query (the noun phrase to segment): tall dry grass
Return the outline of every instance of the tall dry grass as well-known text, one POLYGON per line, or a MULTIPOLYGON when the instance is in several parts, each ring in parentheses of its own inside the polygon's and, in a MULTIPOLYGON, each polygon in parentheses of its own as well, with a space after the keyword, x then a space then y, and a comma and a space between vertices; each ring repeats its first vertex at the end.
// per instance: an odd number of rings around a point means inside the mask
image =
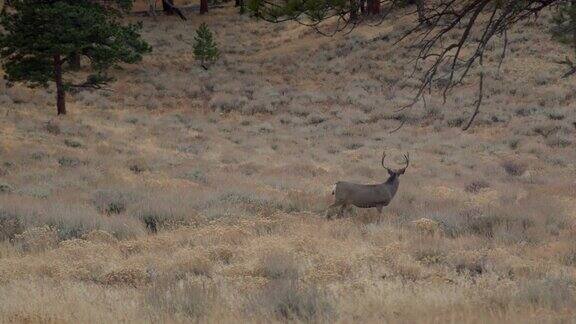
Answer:
POLYGON ((576 107, 572 103, 573 81, 554 78, 560 72, 551 53, 565 51, 541 32, 545 21, 520 26, 509 34, 511 55, 500 72, 487 67, 486 98, 476 127, 465 133, 460 131, 474 94, 468 83, 457 89, 444 104, 438 97, 399 114, 393 109, 408 100, 417 83, 406 78, 407 53, 382 38, 388 31, 396 32, 403 18, 378 28, 360 27, 353 34, 325 38, 298 24, 267 25, 223 8, 184 23, 167 17, 144 21, 145 36, 156 49, 142 64, 115 71, 114 92, 82 92, 71 95, 70 116, 56 119, 49 108, 53 91, 0 86, 0 176, 0 322, 543 322, 570 322, 574 319, 576 246, 575 162, 576 107), (401 163, 401 153, 411 152, 412 161, 394 201, 380 217, 375 210, 353 209, 347 218, 328 221, 323 218, 334 182, 343 180, 371 183, 386 180, 377 158, 385 148, 392 164, 401 163), (196 65, 187 42, 200 22, 207 20, 221 46, 222 58, 209 72, 196 65), (433 231, 414 225, 424 218, 433 231), (390 134, 403 121, 404 127, 390 134))

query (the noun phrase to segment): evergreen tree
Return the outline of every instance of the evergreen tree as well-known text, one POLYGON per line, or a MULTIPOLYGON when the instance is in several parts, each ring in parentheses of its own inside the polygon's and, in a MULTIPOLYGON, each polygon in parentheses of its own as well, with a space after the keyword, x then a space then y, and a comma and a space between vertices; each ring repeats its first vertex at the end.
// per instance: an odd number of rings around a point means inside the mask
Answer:
POLYGON ((196 32, 194 39, 193 47, 194 51, 195 58, 200 61, 201 66, 205 69, 208 69, 207 63, 213 63, 217 60, 219 56, 219 52, 212 33, 209 29, 205 23, 202 23, 196 32))
POLYGON ((246 10, 245 5, 245 1, 243 0, 235 0, 235 7, 240 7, 239 13, 242 14, 244 14, 246 10))
MULTIPOLYGON (((560 5, 552 20, 553 26, 551 31, 554 38, 561 43, 569 45, 573 50, 576 55, 576 0, 570 0, 560 5)), ((576 73, 576 62, 572 61, 567 55, 565 60, 558 63, 567 65, 569 69, 564 75, 564 78, 576 73)))
POLYGON ((51 82, 56 83, 57 97, 57 111, 59 115, 66 114, 65 93, 72 88, 97 88, 113 79, 106 75, 106 71, 119 63, 135 63, 141 60, 143 55, 151 50, 150 46, 139 37, 140 25, 122 25, 119 20, 119 12, 89 0, 14 0, 10 2, 14 10, 4 15, 0 21, 3 30, 0 35, 0 57, 5 73, 5 78, 10 82, 22 82, 31 87, 40 86, 46 87, 51 82), (90 73, 84 83, 76 84, 63 78, 69 68, 65 63, 75 59, 77 55, 85 57, 90 61, 90 73))

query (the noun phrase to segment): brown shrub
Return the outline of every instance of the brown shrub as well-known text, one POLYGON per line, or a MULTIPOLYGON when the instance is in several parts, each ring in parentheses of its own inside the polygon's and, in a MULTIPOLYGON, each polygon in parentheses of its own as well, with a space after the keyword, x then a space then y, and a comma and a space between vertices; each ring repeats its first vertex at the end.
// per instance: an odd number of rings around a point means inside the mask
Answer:
POLYGON ((287 321, 322 322, 334 320, 336 312, 326 293, 321 290, 317 287, 310 285, 305 285, 293 280, 274 280, 267 284, 254 301, 258 306, 252 306, 258 312, 264 313, 269 316, 271 315, 280 321, 287 321))
POLYGON ((53 228, 45 225, 41 227, 34 227, 26 229, 22 234, 16 234, 13 240, 15 245, 19 247, 22 251, 31 252, 37 252, 56 247, 59 241, 59 237, 57 231, 53 228))
POLYGON ((479 193, 482 189, 489 188, 490 186, 491 185, 487 182, 482 180, 475 180, 470 183, 465 187, 465 191, 475 194, 479 193))
POLYGON ((107 232, 103 230, 93 230, 83 235, 82 238, 83 239, 90 242, 110 244, 118 242, 118 241, 114 236, 107 232))
POLYGON ((294 255, 285 251, 274 250, 267 253, 261 258, 259 267, 256 270, 257 273, 270 279, 298 279, 300 272, 300 267, 297 260, 294 255))
POLYGON ((426 218, 421 218, 419 219, 411 222, 418 231, 424 234, 433 235, 434 235, 441 232, 440 224, 437 222, 433 220, 426 218))
POLYGON ((150 277, 148 273, 144 270, 140 268, 132 267, 123 268, 116 270, 111 271, 103 275, 99 282, 105 285, 125 285, 137 287, 145 284, 150 282, 150 277))
POLYGON ((13 212, 6 210, 0 209, 0 241, 9 240, 13 239, 17 235, 24 231, 24 225, 20 217, 13 212))
POLYGON ((517 161, 512 160, 508 160, 501 163, 502 166, 508 175, 517 177, 522 175, 526 172, 527 168, 527 164, 517 161))

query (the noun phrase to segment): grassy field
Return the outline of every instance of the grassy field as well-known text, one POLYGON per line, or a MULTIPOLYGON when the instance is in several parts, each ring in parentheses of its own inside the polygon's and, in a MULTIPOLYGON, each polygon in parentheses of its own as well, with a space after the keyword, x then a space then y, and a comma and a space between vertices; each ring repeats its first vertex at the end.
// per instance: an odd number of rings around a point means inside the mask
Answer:
POLYGON ((145 37, 155 49, 141 64, 112 72, 118 80, 109 91, 75 93, 69 97, 69 116, 55 118, 54 90, 0 87, 0 322, 50 323, 155 322, 374 322, 471 323, 504 322, 531 323, 575 321, 576 300, 576 108, 574 79, 559 79, 563 69, 554 62, 568 50, 548 39, 546 19, 521 24, 510 36, 509 56, 498 71, 498 43, 486 61, 485 103, 475 126, 466 133, 459 129, 471 111, 476 87, 471 82, 456 89, 444 104, 437 93, 422 105, 397 113, 396 108, 410 99, 418 83, 410 79, 409 50, 393 44, 388 36, 401 32, 403 18, 379 27, 360 27, 351 34, 327 38, 297 24, 271 25, 238 15, 230 6, 183 22, 171 17, 144 20, 145 37), (380 216, 375 210, 353 210, 349 217, 328 221, 324 217, 335 181, 344 180, 375 184, 387 179, 378 159, 385 149, 391 165, 402 165, 402 154, 409 152, 412 160, 395 199, 380 216), (214 31, 222 53, 221 60, 207 72, 194 61, 191 46, 195 28, 204 21, 214 31), (405 126, 391 134, 402 120, 405 126))

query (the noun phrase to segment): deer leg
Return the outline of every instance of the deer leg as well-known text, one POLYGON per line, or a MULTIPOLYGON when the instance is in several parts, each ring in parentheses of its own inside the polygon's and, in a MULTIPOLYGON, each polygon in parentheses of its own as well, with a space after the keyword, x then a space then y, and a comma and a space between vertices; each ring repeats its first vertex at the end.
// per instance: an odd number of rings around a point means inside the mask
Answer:
POLYGON ((345 204, 341 205, 341 206, 340 210, 338 214, 339 218, 342 218, 344 216, 344 212, 347 208, 347 206, 348 205, 345 204))
POLYGON ((352 214, 353 210, 353 206, 351 205, 350 204, 347 208, 347 212, 349 215, 352 214))
POLYGON ((378 217, 378 223, 380 223, 381 222, 382 214, 383 205, 379 205, 376 207, 379 214, 378 217))

